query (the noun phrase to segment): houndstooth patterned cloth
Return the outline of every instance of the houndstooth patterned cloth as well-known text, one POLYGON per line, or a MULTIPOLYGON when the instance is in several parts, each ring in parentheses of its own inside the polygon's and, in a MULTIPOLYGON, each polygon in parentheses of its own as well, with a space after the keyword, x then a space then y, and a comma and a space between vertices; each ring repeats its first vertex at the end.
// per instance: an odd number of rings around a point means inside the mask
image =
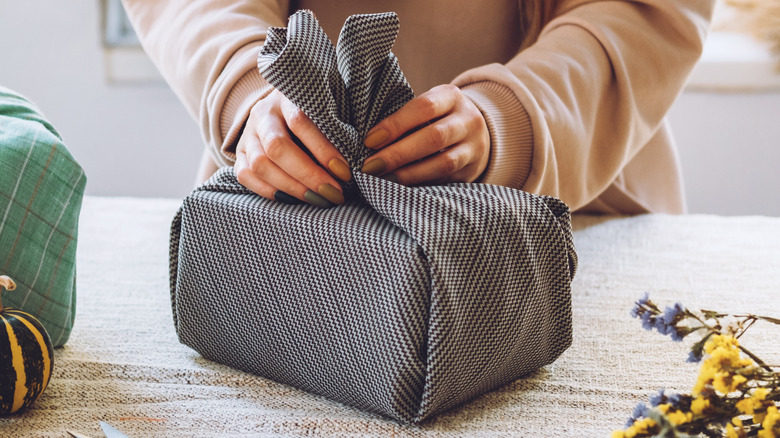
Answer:
POLYGON ((569 208, 559 200, 503 187, 478 184, 455 184, 427 187, 407 187, 357 171, 368 153, 361 145, 367 129, 413 97, 390 49, 399 27, 395 14, 359 15, 348 18, 335 51, 309 11, 293 14, 287 29, 271 29, 259 59, 261 72, 276 87, 302 108, 351 162, 357 195, 342 205, 328 209, 278 203, 255 195, 238 183, 231 168, 225 168, 186 198, 173 223, 171 235, 171 289, 174 321, 180 340, 207 358, 372 412, 406 422, 419 422, 516 379, 556 359, 571 343, 571 283, 577 260, 572 241, 569 208))

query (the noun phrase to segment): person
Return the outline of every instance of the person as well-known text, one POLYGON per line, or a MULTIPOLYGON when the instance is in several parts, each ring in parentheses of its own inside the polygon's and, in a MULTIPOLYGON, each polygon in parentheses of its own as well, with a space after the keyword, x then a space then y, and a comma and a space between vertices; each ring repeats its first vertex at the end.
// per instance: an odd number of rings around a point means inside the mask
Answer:
POLYGON ((323 0, 122 0, 147 53, 200 126, 208 148, 199 171, 204 179, 219 166, 234 165, 239 182, 264 197, 288 202, 303 201, 323 207, 344 202, 340 183, 352 177, 345 160, 306 116, 260 76, 255 62, 269 26, 285 27, 287 17, 297 9, 311 9, 330 38, 335 40, 346 18, 351 14, 396 11, 402 27, 393 51, 417 96, 368 132, 364 144, 377 152, 365 161, 362 171, 409 185, 474 182, 502 185, 560 198, 577 212, 628 214, 651 212, 684 213, 685 207, 680 166, 666 115, 702 52, 714 3, 700 0, 607 1, 587 0, 495 0, 487 3, 461 0, 397 1, 323 0), (312 156, 295 144, 296 136, 312 156))

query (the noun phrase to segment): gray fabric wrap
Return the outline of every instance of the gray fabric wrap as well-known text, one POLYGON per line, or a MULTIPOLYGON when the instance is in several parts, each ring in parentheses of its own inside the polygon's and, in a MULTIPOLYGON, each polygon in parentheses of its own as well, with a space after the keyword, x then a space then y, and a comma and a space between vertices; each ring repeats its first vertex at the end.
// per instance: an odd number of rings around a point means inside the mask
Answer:
POLYGON ((559 200, 504 187, 479 184, 454 184, 426 187, 408 187, 356 171, 368 155, 361 141, 369 128, 413 97, 390 50, 399 27, 395 14, 358 15, 348 18, 335 51, 309 11, 293 14, 287 29, 273 29, 259 58, 261 73, 304 111, 348 158, 354 170, 353 195, 345 204, 328 209, 278 203, 255 195, 238 183, 232 168, 224 168, 185 199, 171 226, 170 285, 175 327, 181 341, 209 359, 403 422, 421 422, 552 362, 571 344, 571 282, 577 265, 568 207, 559 200))

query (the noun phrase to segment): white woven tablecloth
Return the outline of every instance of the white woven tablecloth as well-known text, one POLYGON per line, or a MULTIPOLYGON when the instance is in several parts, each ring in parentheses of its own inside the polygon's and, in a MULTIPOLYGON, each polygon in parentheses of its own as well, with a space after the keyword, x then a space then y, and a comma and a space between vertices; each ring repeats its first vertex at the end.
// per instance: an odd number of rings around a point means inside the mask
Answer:
MULTIPOLYGON (((634 301, 646 291, 661 305, 679 301, 690 307, 730 311, 743 311, 780 316, 780 218, 648 215, 626 218, 575 217, 575 242, 579 256, 579 269, 573 283, 574 344, 556 363, 421 426, 403 426, 273 382, 209 362, 178 342, 172 324, 168 284, 168 231, 179 200, 86 197, 81 218, 78 254, 78 310, 73 334, 67 345, 55 352, 54 374, 47 390, 32 408, 22 415, 0 419, 0 437, 65 437, 67 428, 102 437, 97 421, 106 421, 133 437, 372 436, 449 436, 602 437, 621 427, 635 405, 660 388, 689 392, 694 383, 698 365, 685 363, 689 342, 675 343, 660 335, 642 330, 639 322, 628 315, 634 301)), ((780 327, 757 324, 742 341, 770 363, 780 363, 780 348, 776 342, 780 327)))

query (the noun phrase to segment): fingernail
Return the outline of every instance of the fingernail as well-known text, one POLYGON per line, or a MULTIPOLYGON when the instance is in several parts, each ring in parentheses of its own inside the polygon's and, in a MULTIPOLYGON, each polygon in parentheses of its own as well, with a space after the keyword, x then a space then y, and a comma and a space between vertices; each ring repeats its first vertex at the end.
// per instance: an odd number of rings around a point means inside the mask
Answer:
POLYGON ((347 164, 340 159, 334 158, 328 164, 328 166, 331 171, 336 177, 345 182, 351 180, 351 172, 347 164))
POLYGON ((386 141, 389 137, 389 132, 384 129, 378 129, 369 132, 364 141, 364 145, 369 148, 373 148, 377 147, 386 141))
POLYGON ((392 174, 383 175, 381 178, 397 184, 398 182, 399 184, 399 179, 397 176, 397 175, 390 173, 392 174))
POLYGON ((301 202, 300 200, 278 189, 274 194, 274 198, 279 202, 289 204, 300 204, 301 202))
POLYGON ((304 195, 304 199, 310 204, 320 208, 328 208, 334 205, 329 201, 311 190, 307 190, 304 195))
POLYGON ((326 183, 319 186, 318 190, 318 194, 325 198, 334 204, 342 204, 344 201, 344 196, 340 191, 330 184, 326 183))
POLYGON ((387 165, 383 159, 379 158, 374 158, 365 163, 364 164, 361 170, 364 173, 371 175, 378 175, 385 171, 387 167, 387 165))

